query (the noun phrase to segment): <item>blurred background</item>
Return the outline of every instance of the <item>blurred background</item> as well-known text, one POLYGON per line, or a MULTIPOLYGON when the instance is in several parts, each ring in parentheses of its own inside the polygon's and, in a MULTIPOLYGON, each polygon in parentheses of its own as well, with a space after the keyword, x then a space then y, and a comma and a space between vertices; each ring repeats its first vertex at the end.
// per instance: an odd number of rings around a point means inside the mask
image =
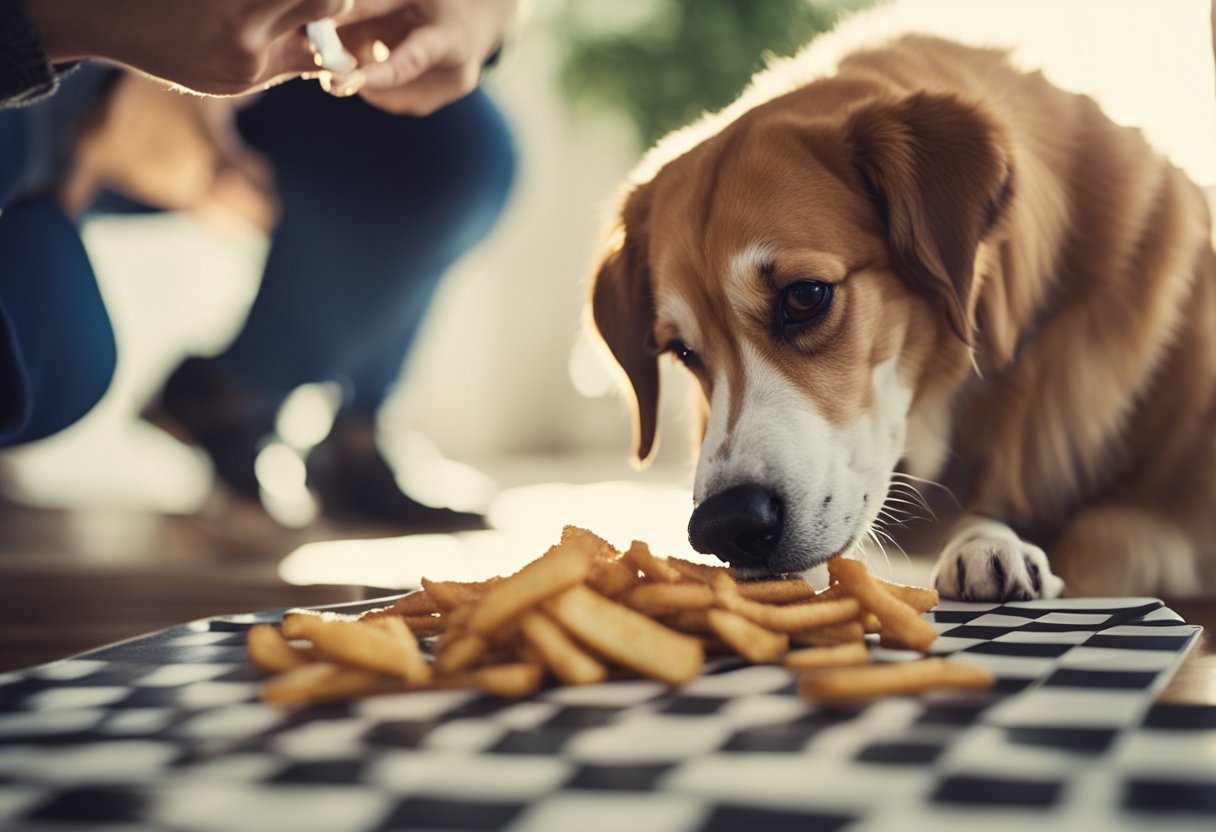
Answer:
MULTIPOLYGON (((629 466, 630 418, 612 372, 582 326, 587 278, 620 185, 645 148, 664 133, 729 102, 771 55, 788 55, 848 14, 868 14, 877 29, 917 29, 1010 48, 1019 63, 1043 69, 1058 85, 1093 95, 1116 121, 1136 126, 1201 185, 1216 184, 1216 112, 1209 0, 836 0, 533 0, 484 84, 508 116, 520 154, 520 170, 502 222, 445 279, 393 399, 381 412, 380 431, 404 486, 425 501, 488 512, 494 531, 402 537, 369 529, 335 529, 315 520, 298 464, 267 462, 264 484, 278 495, 266 502, 278 523, 248 522, 215 502, 207 458, 139 420, 138 413, 184 355, 219 352, 236 333, 255 294, 268 243, 252 226, 176 213, 91 220, 84 234, 119 341, 118 371, 104 400, 84 420, 50 439, 0 455, 0 587, 0 666, 18 666, 197 615, 352 599, 363 593, 414 586, 419 576, 471 578, 513 570, 555 540, 563 523, 586 525, 620 546, 641 538, 668 554, 685 554, 693 456, 684 404, 690 392, 682 372, 665 368, 658 457, 646 472, 629 466)), ((333 392, 322 386, 297 391, 279 421, 304 452, 324 434, 333 411, 333 392)), ((925 567, 896 553, 890 559, 896 576, 925 567)))

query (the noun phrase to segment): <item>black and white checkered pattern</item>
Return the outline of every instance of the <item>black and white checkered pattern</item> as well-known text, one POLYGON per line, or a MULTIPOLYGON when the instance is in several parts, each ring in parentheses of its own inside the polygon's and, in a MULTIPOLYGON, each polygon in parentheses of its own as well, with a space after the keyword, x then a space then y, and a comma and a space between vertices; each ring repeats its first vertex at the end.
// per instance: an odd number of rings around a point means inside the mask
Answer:
MULTIPOLYGON (((941 637, 933 650, 987 666, 1000 678, 996 692, 895 697, 832 711, 802 701, 784 669, 718 659, 701 678, 677 691, 644 679, 546 691, 523 701, 506 701, 461 691, 410 693, 288 712, 255 703, 260 674, 245 661, 244 631, 267 614, 200 621, 35 669, 0 676, 0 828, 120 830, 510 830, 516 832, 724 832, 728 830, 910 832, 914 830, 1216 830, 1216 707, 1152 706, 1198 632, 1155 599, 1103 599, 981 605, 945 603, 933 614, 941 637)), ((876 660, 897 661, 913 656, 872 645, 876 660)))

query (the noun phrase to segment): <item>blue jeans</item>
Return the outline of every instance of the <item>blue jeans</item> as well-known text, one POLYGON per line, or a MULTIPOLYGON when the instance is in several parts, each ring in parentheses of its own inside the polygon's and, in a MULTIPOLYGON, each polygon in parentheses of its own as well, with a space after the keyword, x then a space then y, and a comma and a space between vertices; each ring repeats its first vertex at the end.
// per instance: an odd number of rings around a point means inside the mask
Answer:
MULTIPOLYGON (((344 384, 347 412, 371 418, 395 382, 442 276, 459 257, 488 233, 502 210, 515 177, 516 155, 508 125, 487 95, 480 90, 425 118, 393 116, 353 99, 333 99, 311 82, 291 82, 269 91, 239 116, 238 125, 246 140, 272 162, 282 206, 259 291, 242 330, 214 364, 242 388, 275 404, 302 383, 337 380, 344 384)), ((30 136, 53 137, 59 144, 93 103, 88 91, 100 89, 93 67, 70 75, 58 95, 36 106, 0 111, 0 401, 0 446, 20 444, 52 434, 82 417, 105 392, 116 361, 114 339, 88 258, 73 225, 46 194, 63 178, 71 159, 30 136)))

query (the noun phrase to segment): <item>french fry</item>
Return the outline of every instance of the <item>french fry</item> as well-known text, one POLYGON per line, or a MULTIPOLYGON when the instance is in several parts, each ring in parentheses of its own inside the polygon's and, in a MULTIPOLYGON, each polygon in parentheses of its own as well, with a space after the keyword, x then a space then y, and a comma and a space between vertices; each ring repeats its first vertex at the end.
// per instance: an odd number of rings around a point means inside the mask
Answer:
POLYGON ((280 626, 283 636, 288 639, 294 639, 307 638, 306 632, 313 622, 317 621, 332 622, 355 622, 360 620, 360 615, 305 609, 292 609, 285 613, 280 626))
POLYGON ((669 563, 667 559, 658 557, 653 554, 645 543, 635 540, 624 554, 624 559, 631 563, 649 579, 657 582, 668 583, 681 583, 684 579, 682 573, 669 563))
POLYGON ((305 617, 300 619, 304 628, 303 633, 326 658, 364 669, 400 677, 410 686, 423 686, 430 683, 433 675, 430 665, 423 659, 416 640, 401 618, 393 617, 364 622, 356 621, 329 620, 318 617, 305 617))
POLYGON ((620 602, 651 617, 691 610, 702 610, 710 608, 714 602, 714 592, 708 585, 701 583, 683 583, 677 584, 655 583, 637 585, 619 597, 620 602))
POLYGON ((525 614, 520 623, 520 629, 528 644, 534 648, 543 661, 564 684, 573 685, 595 684, 604 681, 608 676, 606 667, 579 647, 546 612, 534 610, 525 614))
POLYGON ((860 621, 854 620, 816 628, 791 634, 791 641, 798 644, 817 647, 832 646, 847 643, 864 641, 865 631, 860 621))
POLYGON ((721 573, 734 577, 734 570, 728 566, 699 563, 676 557, 668 557, 665 562, 679 572, 687 579, 707 583, 712 579, 713 575, 721 573))
POLYGON ((589 530, 567 526, 558 544, 509 577, 477 582, 423 581, 423 589, 359 615, 294 609, 285 615, 281 628, 258 624, 246 638, 252 663, 276 675, 263 686, 263 702, 291 706, 395 690, 468 687, 498 696, 523 697, 539 689, 548 671, 563 684, 592 684, 632 672, 679 686, 700 675, 706 652, 737 654, 754 663, 779 661, 799 675, 799 688, 808 698, 836 701, 943 686, 978 687, 992 683, 984 670, 936 659, 871 667, 864 632, 881 630, 882 643, 924 651, 937 635, 920 614, 938 603, 935 591, 885 582, 869 575, 862 564, 837 558, 828 563, 833 584, 819 594, 804 579, 783 578, 737 583, 731 568, 655 556, 646 544, 635 541, 623 555, 589 530), (433 635, 433 661, 424 655, 416 638, 433 635), (790 642, 813 647, 790 651, 790 642), (288 640, 312 642, 306 648, 288 640))
POLYGON ((802 579, 791 578, 770 580, 737 582, 737 587, 740 595, 747 599, 763 603, 776 604, 786 604, 809 601, 816 597, 815 589, 810 583, 802 579))
POLYGON ((388 608, 392 613, 403 616, 410 616, 437 613, 441 611, 433 596, 427 590, 419 590, 403 596, 395 601, 388 608))
POLYGON ((560 540, 562 544, 573 544, 590 551, 595 559, 609 562, 614 561, 620 557, 621 553, 607 541, 586 529, 572 525, 568 525, 563 528, 560 540))
POLYGON ((799 670, 859 665, 870 663, 869 652, 864 642, 857 641, 850 643, 824 647, 814 647, 795 650, 786 654, 783 661, 785 667, 791 670, 799 670))
POLYGON ((408 615, 401 617, 409 629, 418 637, 427 637, 441 634, 446 628, 443 615, 408 615))
POLYGON ((860 615, 860 605, 852 598, 778 606, 763 604, 742 597, 735 582, 727 576, 720 574, 713 577, 712 584, 716 599, 722 608, 735 612, 772 631, 783 633, 795 633, 854 619, 860 615))
POLYGON ((294 707, 369 695, 384 692, 391 689, 377 673, 336 664, 322 662, 298 666, 271 678, 264 683, 260 692, 260 699, 264 704, 288 707, 294 707))
POLYGON ((774 661, 789 650, 789 635, 774 633, 758 625, 736 613, 718 609, 711 609, 707 614, 709 625, 718 638, 747 660, 754 663, 768 663, 774 661))
POLYGON ((938 688, 979 689, 990 688, 996 681, 986 669, 973 665, 946 661, 940 658, 929 658, 913 661, 805 671, 799 676, 798 690, 806 699, 831 702, 870 698, 877 696, 912 694, 938 688))
POLYGON ((639 583, 641 579, 635 566, 622 559, 608 561, 602 560, 596 562, 587 581, 588 586, 606 597, 615 598, 639 583))
POLYGON ((694 638, 670 629, 641 614, 606 599, 584 586, 574 586, 546 603, 546 608, 560 624, 581 642, 612 661, 641 673, 674 685, 687 683, 699 675, 704 661, 704 651, 701 643, 694 638))
POLYGON ((496 578, 479 582, 432 581, 424 577, 421 582, 427 595, 431 598, 440 611, 448 611, 461 606, 479 601, 491 587, 498 583, 503 579, 496 578))
POLYGON ((708 610, 687 610, 660 617, 662 623, 671 628, 682 632, 700 635, 706 635, 714 633, 708 621, 708 610))
POLYGON ((578 538, 573 538, 552 548, 538 559, 528 564, 518 572, 494 586, 477 605, 470 617, 467 627, 472 632, 483 636, 542 601, 584 581, 590 573, 593 555, 592 550, 580 544, 578 538))
POLYGON ((919 613, 929 612, 938 606, 940 602, 940 595, 935 589, 901 584, 890 582, 874 576, 874 580, 891 594, 910 606, 919 613))
POLYGON ((866 611, 874 614, 882 624, 882 631, 896 641, 924 653, 938 636, 935 628, 910 606, 891 594, 869 574, 864 565, 857 561, 838 557, 829 562, 829 572, 842 586, 847 593, 857 599, 866 611))
POLYGON ((539 689, 544 677, 544 670, 542 665, 522 662, 483 667, 440 678, 437 684, 439 688, 450 689, 473 688, 489 694, 506 698, 518 698, 530 695, 539 689))
POLYGON ((438 653, 436 663, 437 669, 442 673, 455 673, 471 667, 486 654, 488 647, 487 641, 479 635, 471 633, 462 633, 449 642, 444 650, 438 653))
POLYGON ((252 627, 247 634, 247 648, 252 664, 269 673, 279 673, 309 663, 309 658, 304 652, 292 646, 281 634, 277 628, 267 624, 259 624, 252 627))

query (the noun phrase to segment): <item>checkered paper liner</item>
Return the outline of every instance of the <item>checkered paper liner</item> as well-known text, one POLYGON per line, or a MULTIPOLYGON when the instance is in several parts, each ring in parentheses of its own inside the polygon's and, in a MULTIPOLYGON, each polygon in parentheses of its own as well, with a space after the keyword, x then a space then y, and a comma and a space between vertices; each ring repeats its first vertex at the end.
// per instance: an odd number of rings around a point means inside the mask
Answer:
MULTIPOLYGON (((1199 632, 1156 599, 1087 599, 993 605, 944 603, 930 616, 941 635, 932 652, 984 665, 999 677, 994 692, 891 697, 842 709, 826 709, 799 699, 787 670, 726 659, 711 661, 702 677, 677 691, 647 680, 616 681, 582 688, 553 688, 516 702, 463 691, 421 692, 384 696, 290 712, 256 703, 261 674, 245 660, 244 635, 251 623, 279 618, 276 612, 198 621, 30 670, 0 676, 0 829, 181 830, 509 830, 513 832, 772 832, 962 830, 1216 830, 1216 707, 1152 705, 1199 632)), ((916 655, 871 645, 875 661, 903 661, 916 655)), ((345 608, 376 607, 383 599, 345 608)))

